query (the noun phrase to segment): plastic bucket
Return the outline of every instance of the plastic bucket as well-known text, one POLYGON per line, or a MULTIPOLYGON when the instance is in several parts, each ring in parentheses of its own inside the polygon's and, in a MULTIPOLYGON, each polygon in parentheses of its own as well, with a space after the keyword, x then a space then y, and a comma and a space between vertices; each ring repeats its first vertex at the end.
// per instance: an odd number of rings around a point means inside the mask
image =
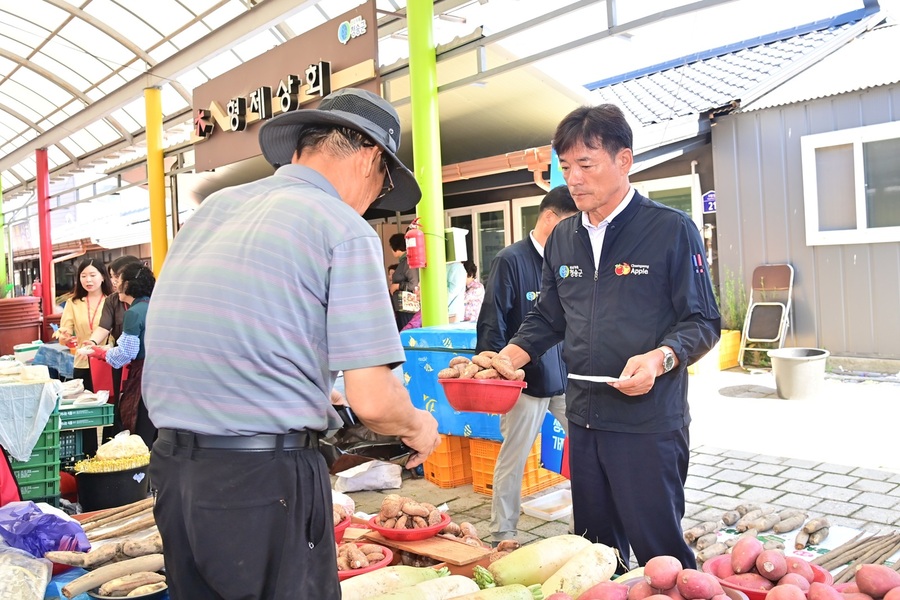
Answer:
POLYGON ((147 497, 149 489, 149 479, 147 475, 148 465, 140 467, 121 471, 96 473, 80 472, 76 474, 78 500, 84 512, 99 510, 116 507, 142 500, 147 497))
POLYGON ((824 382, 826 360, 830 354, 827 350, 814 348, 782 348, 768 351, 775 378, 778 397, 785 399, 815 399, 821 395, 824 382))

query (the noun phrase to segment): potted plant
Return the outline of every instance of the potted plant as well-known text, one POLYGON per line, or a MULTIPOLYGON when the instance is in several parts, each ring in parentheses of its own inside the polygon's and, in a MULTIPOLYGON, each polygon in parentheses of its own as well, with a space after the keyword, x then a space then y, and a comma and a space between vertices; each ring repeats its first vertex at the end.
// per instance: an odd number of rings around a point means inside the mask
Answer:
POLYGON ((689 369, 689 373, 695 373, 699 370, 725 370, 739 365, 738 357, 743 327, 748 305, 747 294, 741 276, 734 273, 726 268, 719 287, 713 287, 721 317, 721 335, 718 344, 700 361, 689 369))

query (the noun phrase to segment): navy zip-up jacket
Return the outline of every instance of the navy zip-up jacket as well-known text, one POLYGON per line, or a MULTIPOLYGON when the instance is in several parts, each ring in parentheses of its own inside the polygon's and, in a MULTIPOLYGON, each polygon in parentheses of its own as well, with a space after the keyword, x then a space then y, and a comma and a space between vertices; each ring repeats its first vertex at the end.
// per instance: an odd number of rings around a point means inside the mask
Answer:
MULTIPOLYGON (((529 236, 501 250, 493 260, 485 292, 485 299, 478 317, 476 353, 486 350, 500 351, 515 334, 527 314, 534 306, 540 293, 543 259, 529 236)), ((527 394, 542 398, 562 394, 566 386, 566 372, 562 357, 562 349, 560 344, 549 349, 537 360, 533 360, 524 367, 527 394)))
POLYGON ((629 397, 607 384, 570 379, 566 388, 568 421, 587 428, 630 433, 659 433, 683 428, 691 422, 687 397, 687 366, 697 361, 716 344, 720 335, 720 317, 711 286, 702 239, 693 222, 684 213, 652 201, 636 193, 626 208, 609 223, 602 247, 599 268, 595 269, 591 242, 580 213, 557 224, 544 249, 541 295, 534 310, 529 314, 511 343, 521 347, 533 359, 564 338, 564 360, 570 374, 618 377, 629 358, 664 345, 670 346, 680 360, 678 368, 657 378, 652 389, 643 396, 629 397))

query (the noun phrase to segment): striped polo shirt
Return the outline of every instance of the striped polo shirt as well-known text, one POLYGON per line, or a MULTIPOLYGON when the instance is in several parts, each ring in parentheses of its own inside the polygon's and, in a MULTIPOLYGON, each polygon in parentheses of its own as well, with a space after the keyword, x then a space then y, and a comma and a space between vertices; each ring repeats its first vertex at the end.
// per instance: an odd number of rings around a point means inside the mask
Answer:
POLYGON ((395 366, 405 360, 383 275, 383 246, 372 226, 340 199, 335 189, 317 171, 298 165, 285 165, 265 179, 220 191, 208 197, 175 237, 154 290, 147 317, 143 396, 153 423, 160 428, 187 429, 201 434, 238 435, 287 432, 301 429, 324 430, 340 426, 340 421, 330 406, 329 394, 338 371, 385 365, 395 366))

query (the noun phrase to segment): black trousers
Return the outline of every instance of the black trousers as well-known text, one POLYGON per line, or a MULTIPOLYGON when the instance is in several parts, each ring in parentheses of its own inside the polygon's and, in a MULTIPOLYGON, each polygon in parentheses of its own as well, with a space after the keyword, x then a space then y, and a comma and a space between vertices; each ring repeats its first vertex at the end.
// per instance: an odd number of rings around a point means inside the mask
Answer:
POLYGON ((585 428, 569 422, 570 456, 579 458, 570 462, 571 485, 575 534, 584 534, 592 541, 618 549, 625 566, 619 565, 619 573, 629 570, 630 548, 634 550, 638 563, 643 566, 653 556, 669 555, 679 559, 684 568, 697 568, 694 553, 683 539, 681 523, 685 509, 684 485, 689 465, 689 428, 655 434, 618 433, 585 428))
POLYGON ((337 573, 330 482, 325 461, 316 449, 251 452, 183 447, 159 439, 154 443, 149 471, 151 486, 156 494, 155 519, 163 539, 169 593, 172 600, 282 600, 311 599, 336 600, 341 597, 337 573))

